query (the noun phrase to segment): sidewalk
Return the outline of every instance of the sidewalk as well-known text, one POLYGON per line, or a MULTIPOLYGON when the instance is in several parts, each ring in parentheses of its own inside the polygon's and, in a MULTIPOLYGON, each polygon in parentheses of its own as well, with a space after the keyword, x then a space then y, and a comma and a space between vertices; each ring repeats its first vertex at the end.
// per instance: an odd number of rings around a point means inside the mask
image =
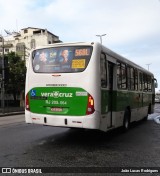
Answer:
POLYGON ((2 109, 0 107, 0 117, 9 116, 21 114, 24 114, 24 108, 22 107, 23 108, 19 107, 7 107, 4 109, 4 113, 2 113, 2 109))

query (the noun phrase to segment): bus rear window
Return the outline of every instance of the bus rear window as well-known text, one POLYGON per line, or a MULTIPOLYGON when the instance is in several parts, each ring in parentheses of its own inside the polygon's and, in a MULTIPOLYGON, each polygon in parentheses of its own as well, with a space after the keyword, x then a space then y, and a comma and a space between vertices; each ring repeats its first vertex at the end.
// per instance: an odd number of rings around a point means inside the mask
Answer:
POLYGON ((34 72, 39 73, 68 73, 81 72, 85 70, 86 69, 91 57, 92 51, 92 47, 86 46, 76 46, 74 47, 60 47, 46 48, 35 50, 33 51, 32 58, 33 68, 34 72))

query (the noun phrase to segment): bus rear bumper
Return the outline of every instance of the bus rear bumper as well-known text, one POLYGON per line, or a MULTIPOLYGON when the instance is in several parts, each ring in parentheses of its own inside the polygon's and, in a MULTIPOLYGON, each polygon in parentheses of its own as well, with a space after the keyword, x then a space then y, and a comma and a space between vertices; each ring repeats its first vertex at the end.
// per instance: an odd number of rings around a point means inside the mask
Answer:
POLYGON ((26 110, 25 113, 25 119, 26 123, 42 124, 43 125, 54 126, 74 128, 78 128, 95 129, 99 129, 100 125, 100 115, 99 113, 95 111, 93 114, 84 116, 70 116, 52 115, 38 114, 32 113, 26 110))

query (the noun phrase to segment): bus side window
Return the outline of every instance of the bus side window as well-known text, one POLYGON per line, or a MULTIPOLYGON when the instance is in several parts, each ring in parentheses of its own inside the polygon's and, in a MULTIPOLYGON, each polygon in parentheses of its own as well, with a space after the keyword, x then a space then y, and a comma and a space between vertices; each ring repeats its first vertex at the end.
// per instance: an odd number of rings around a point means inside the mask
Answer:
POLYGON ((139 70, 135 69, 135 90, 138 91, 138 71, 139 70))
POLYGON ((131 90, 135 90, 135 71, 133 67, 128 66, 127 72, 128 78, 128 89, 131 90))
POLYGON ((139 90, 142 91, 143 89, 143 77, 141 72, 139 72, 139 90))
POLYGON ((147 81, 148 83, 147 79, 147 75, 143 73, 143 91, 146 91, 144 92, 148 91, 148 84, 147 81))
POLYGON ((101 74, 101 86, 102 88, 106 88, 107 86, 107 71, 106 67, 107 69, 106 64, 106 59, 104 54, 101 54, 100 66, 101 74))
POLYGON ((118 89, 121 89, 121 65, 118 61, 117 66, 117 85, 118 89))
POLYGON ((121 85, 122 89, 126 89, 127 87, 127 79, 126 66, 125 64, 121 64, 121 68, 122 78, 122 84, 121 82, 122 86, 121 85))
POLYGON ((118 62, 117 63, 117 85, 118 89, 126 89, 127 87, 127 80, 126 65, 125 64, 118 62))
POLYGON ((152 90, 152 81, 151 76, 148 75, 148 91, 151 92, 152 90))

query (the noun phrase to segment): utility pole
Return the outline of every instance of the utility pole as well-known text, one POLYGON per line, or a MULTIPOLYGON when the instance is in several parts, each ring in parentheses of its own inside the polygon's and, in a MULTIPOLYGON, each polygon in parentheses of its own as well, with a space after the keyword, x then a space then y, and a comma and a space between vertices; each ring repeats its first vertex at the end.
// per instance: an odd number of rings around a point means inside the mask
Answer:
POLYGON ((1 40, 2 44, 2 63, 1 61, 2 65, 2 73, 1 88, 1 106, 2 112, 4 115, 5 101, 4 97, 5 95, 5 86, 4 88, 5 75, 4 60, 4 39, 2 35, 0 35, 1 40))
POLYGON ((102 45, 102 37, 106 35, 107 34, 103 34, 101 35, 97 35, 95 36, 100 37, 100 42, 102 45))

